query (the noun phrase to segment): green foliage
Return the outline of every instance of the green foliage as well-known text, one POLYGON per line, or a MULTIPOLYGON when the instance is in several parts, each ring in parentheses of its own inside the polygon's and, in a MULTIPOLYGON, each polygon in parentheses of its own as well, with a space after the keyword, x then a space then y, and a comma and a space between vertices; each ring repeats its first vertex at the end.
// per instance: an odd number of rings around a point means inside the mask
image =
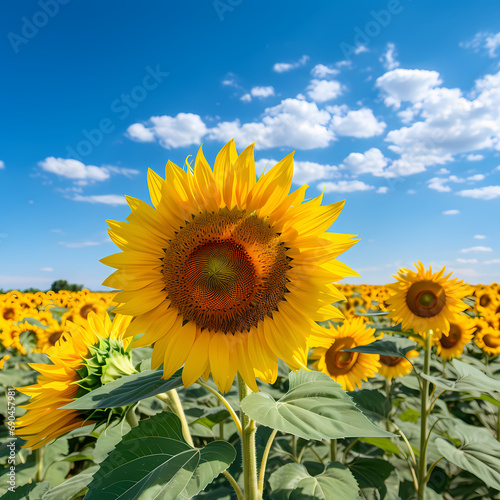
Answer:
POLYGON ((272 500, 297 499, 306 499, 310 500, 317 499, 328 500, 336 498, 344 500, 356 500, 360 498, 358 494, 359 489, 356 480, 347 467, 337 463, 333 463, 329 464, 325 471, 318 475, 312 476, 304 465, 300 464, 292 463, 283 466, 274 472, 270 477, 269 482, 272 489, 272 500))
POLYGON ((361 353, 376 354, 394 357, 406 357, 406 355, 409 351, 414 350, 417 344, 413 341, 405 339, 398 339, 397 342, 394 338, 393 340, 377 340, 373 343, 348 349, 344 349, 345 352, 356 352, 361 353))
POLYGON ((83 289, 83 285, 71 284, 70 284, 65 280, 57 280, 53 282, 51 286, 51 290, 57 293, 58 292, 62 290, 65 290, 73 292, 81 291, 83 289))
POLYGON ((184 439, 180 421, 176 415, 168 412, 163 412, 149 419, 141 421, 138 426, 132 429, 101 464, 88 487, 89 491, 86 496, 86 500, 108 500, 122 498, 186 499, 191 498, 205 488, 208 484, 231 464, 236 456, 236 451, 229 443, 222 441, 214 441, 200 449, 189 446, 184 439))
POLYGON ((250 394, 242 401, 241 406, 244 412, 260 424, 307 439, 327 439, 349 437, 385 437, 393 435, 380 429, 370 422, 356 406, 347 393, 343 391, 340 385, 335 382, 323 373, 301 370, 296 373, 291 373, 289 377, 289 391, 277 401, 269 395, 262 392, 250 394))

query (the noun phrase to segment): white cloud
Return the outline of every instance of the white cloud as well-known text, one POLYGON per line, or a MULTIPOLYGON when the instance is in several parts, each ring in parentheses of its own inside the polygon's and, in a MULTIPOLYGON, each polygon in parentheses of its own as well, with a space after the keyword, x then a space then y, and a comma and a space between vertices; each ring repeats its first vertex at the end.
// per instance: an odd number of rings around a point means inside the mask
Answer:
POLYGON ((491 259, 493 260, 484 261, 483 263, 487 265, 496 264, 500 264, 500 259, 491 259))
POLYGON ((49 267, 46 267, 39 269, 44 272, 53 272, 54 270, 54 269, 49 267))
POLYGON ((97 203, 110 205, 112 206, 127 205, 125 197, 121 195, 115 195, 111 194, 107 195, 91 195, 87 196, 76 194, 70 198, 75 201, 94 203, 93 204, 97 203))
MULTIPOLYGON (((338 167, 326 164, 321 164, 308 161, 294 161, 294 169, 293 182, 300 185, 305 184, 309 184, 315 181, 323 179, 329 179, 338 176, 338 167)), ((257 175, 261 175, 264 171, 264 168, 267 171, 275 165, 277 161, 273 159, 261 159, 255 162, 257 175)))
POLYGON ((386 52, 381 56, 380 61, 383 65, 385 69, 390 71, 395 69, 395 68, 399 67, 400 63, 396 60, 397 52, 394 43, 388 43, 386 47, 386 52))
POLYGON ((342 87, 339 81, 333 80, 324 80, 312 79, 307 89, 307 93, 312 100, 316 102, 325 102, 337 98, 342 92, 342 87))
POLYGON ((389 188, 385 186, 380 186, 376 191, 376 193, 381 194, 386 194, 389 190, 389 188))
POLYGON ((466 160, 472 162, 476 161, 480 161, 484 159, 484 156, 479 154, 469 154, 466 156, 466 160))
POLYGON ((340 71, 337 69, 321 64, 317 64, 311 71, 311 74, 315 77, 321 79, 337 75, 340 71))
POLYGON ((467 181, 474 182, 484 180, 485 176, 482 174, 477 174, 470 176, 466 178, 467 181))
POLYGON ((265 109, 260 122, 251 122, 242 124, 239 120, 228 122, 221 122, 209 131, 208 138, 215 141, 226 142, 234 137, 236 142, 239 146, 244 147, 257 140, 256 149, 266 149, 285 146, 300 149, 310 149, 327 147, 335 138, 334 134, 328 126, 331 117, 327 111, 319 109, 315 103, 290 98, 282 101, 279 105, 265 109))
POLYGON ((101 244, 101 243, 93 241, 86 241, 82 242, 59 242, 59 244, 67 248, 83 248, 93 246, 97 246, 101 244))
POLYGON ((416 194, 416 191, 412 189, 409 189, 407 192, 407 194, 413 195, 416 194))
POLYGON ((460 213, 460 211, 455 209, 452 209, 441 212, 445 215, 456 215, 460 213))
POLYGON ((376 85, 382 92, 385 96, 385 104, 396 108, 400 107, 402 101, 416 102, 420 101, 428 94, 429 90, 437 86, 441 83, 439 73, 435 71, 416 69, 405 69, 400 68, 387 72, 376 80, 376 85))
POLYGON ((369 50, 366 46, 361 44, 356 46, 354 52, 355 55, 358 55, 362 53, 366 53, 370 51, 369 50))
POLYGON ((476 234, 478 235, 474 235, 474 239, 478 239, 481 240, 486 239, 486 236, 484 235, 476 234))
POLYGON ((500 186, 486 186, 484 187, 460 191, 455 194, 465 197, 468 197, 476 199, 490 200, 495 198, 500 197, 500 186))
POLYGON ((376 176, 381 176, 385 168, 388 163, 388 159, 384 157, 383 153, 378 148, 372 148, 362 153, 352 153, 347 156, 343 162, 343 167, 348 168, 349 173, 355 175, 369 173, 376 176))
POLYGON ((475 246, 470 248, 462 249, 460 251, 460 253, 481 252, 491 252, 492 250, 492 248, 483 246, 475 246))
POLYGON ((460 43, 461 47, 472 50, 477 53, 481 50, 485 50, 491 58, 497 57, 497 48, 500 47, 500 32, 495 34, 488 32, 480 32, 475 35, 473 39, 467 42, 460 43))
POLYGON ((253 97, 262 98, 270 97, 275 95, 275 91, 273 87, 271 86, 257 86, 252 88, 250 92, 253 97))
POLYGON ((246 93, 240 97, 240 100, 244 102, 250 102, 252 101, 252 97, 250 93, 246 93))
POLYGON ((91 165, 86 165, 78 160, 49 157, 39 163, 39 165, 44 171, 52 173, 71 179, 78 180, 102 181, 108 179, 110 176, 109 170, 103 167, 99 167, 91 165))
POLYGON ((458 258, 455 260, 459 263, 464 264, 473 264, 478 262, 478 260, 474 258, 470 259, 466 259, 458 258))
POLYGON ((332 114, 332 128, 338 135, 362 138, 367 138, 382 134, 387 124, 382 121, 378 121, 374 115, 372 110, 368 108, 362 108, 358 110, 347 110, 345 106, 326 107, 332 114))
POLYGON ((153 129, 147 128, 141 123, 136 123, 131 125, 127 128, 127 132, 129 137, 138 142, 155 142, 155 135, 153 129))
POLYGON ((445 168, 441 168, 437 173, 439 175, 446 175, 451 173, 450 171, 445 168))
POLYGON ((5 168, 5 164, 3 160, 2 162, 0 159, 0 169, 4 169, 5 168))
POLYGON ((332 192, 339 193, 349 193, 359 191, 365 191, 374 189, 374 186, 371 186, 361 181, 357 180, 350 180, 348 181, 342 180, 337 182, 326 182, 318 185, 318 189, 323 190, 323 189, 328 193, 332 192))
POLYGON ((305 65, 309 60, 309 56, 305 55, 304 54, 298 61, 291 63, 275 63, 273 67, 273 71, 280 73, 288 72, 289 71, 305 65))
POLYGON ((151 135, 158 140, 161 146, 167 149, 184 147, 200 143, 203 136, 207 134, 208 130, 205 124, 199 115, 191 113, 179 113, 174 117, 166 115, 160 116, 153 116, 147 121, 145 126, 140 124, 134 124, 128 127, 127 132, 129 137, 138 142, 151 142, 151 135))
POLYGON ((451 188, 446 184, 450 181, 446 178, 434 177, 428 181, 428 187, 431 189, 441 192, 451 192, 451 188))

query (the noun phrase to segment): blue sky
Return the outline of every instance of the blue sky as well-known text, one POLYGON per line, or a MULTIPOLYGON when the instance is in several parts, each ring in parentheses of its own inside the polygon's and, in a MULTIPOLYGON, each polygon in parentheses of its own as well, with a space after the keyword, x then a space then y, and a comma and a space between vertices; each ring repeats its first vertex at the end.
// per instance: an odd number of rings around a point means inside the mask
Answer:
POLYGON ((500 45, 499 8, 494 2, 468 3, 416 1, 299 2, 232 0, 177 2, 29 0, 8 3, 0 20, 1 92, 0 195, 2 202, 0 237, 0 288, 48 287, 56 279, 66 279, 98 291, 109 270, 98 259, 116 251, 106 233, 106 219, 124 220, 129 213, 123 194, 148 200, 146 174, 148 166, 161 174, 168 158, 180 165, 203 141, 205 153, 211 164, 221 146, 234 136, 239 150, 257 139, 256 161, 260 169, 296 149, 296 184, 308 183, 310 198, 325 188, 325 202, 347 199, 345 209, 331 230, 360 235, 361 241, 343 257, 362 276, 349 282, 387 283, 398 268, 419 260, 448 268, 471 283, 500 282, 500 237, 497 224, 500 213, 500 45))

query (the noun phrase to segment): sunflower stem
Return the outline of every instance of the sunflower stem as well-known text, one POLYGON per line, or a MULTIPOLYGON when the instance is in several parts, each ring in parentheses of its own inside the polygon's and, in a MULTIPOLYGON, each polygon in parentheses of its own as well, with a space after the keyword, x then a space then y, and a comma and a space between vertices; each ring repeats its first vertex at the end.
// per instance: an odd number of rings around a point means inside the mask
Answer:
MULTIPOLYGON (((245 500, 258 500, 262 497, 259 494, 257 476, 256 451, 255 437, 256 429, 255 421, 251 419, 240 409, 240 415, 242 427, 241 441, 242 445, 243 468, 244 480, 244 488, 245 500)), ((238 374, 239 396, 240 402, 252 392, 239 373, 238 374)))
POLYGON ((126 420, 129 424, 131 428, 138 426, 138 419, 135 413, 135 406, 131 406, 125 415, 126 420))
MULTIPOLYGON (((425 486, 428 478, 427 477, 426 455, 428 442, 427 435, 427 425, 429 409, 428 403, 430 382, 426 378, 420 377, 422 382, 421 405, 420 449, 420 455, 418 465, 418 491, 417 500, 425 500, 425 486)), ((430 364, 432 340, 433 331, 430 329, 425 339, 424 350, 424 362, 423 375, 430 375, 430 364)))
POLYGON ((337 460, 337 439, 331 439, 330 442, 330 461, 332 462, 336 462, 337 460))
POLYGON ((500 443, 500 407, 498 408, 497 423, 497 441, 499 441, 500 443))
POLYGON ((263 495, 265 477, 265 473, 267 462, 271 447, 278 430, 273 430, 268 440, 262 457, 260 470, 259 475, 258 487, 259 493, 262 498, 263 495))
POLYGON ((175 388, 163 394, 164 398, 165 399, 161 399, 166 403, 173 413, 177 415, 181 422, 183 436, 186 441, 190 446, 194 447, 194 445, 187 420, 178 394, 175 388))
POLYGON ((35 482, 41 482, 43 478, 42 479, 43 461, 43 457, 45 449, 43 447, 35 450, 35 452, 37 467, 35 478, 35 482))

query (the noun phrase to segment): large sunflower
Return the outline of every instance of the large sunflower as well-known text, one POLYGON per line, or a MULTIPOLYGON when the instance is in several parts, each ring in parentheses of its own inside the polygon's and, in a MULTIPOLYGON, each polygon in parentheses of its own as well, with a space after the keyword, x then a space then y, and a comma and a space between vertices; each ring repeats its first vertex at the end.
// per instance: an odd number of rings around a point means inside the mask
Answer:
POLYGON ((413 368, 412 363, 407 358, 411 358, 419 356, 419 354, 416 350, 412 350, 406 353, 406 358, 393 356, 381 355, 379 360, 380 362, 379 374, 391 381, 394 378, 404 376, 410 373, 413 368))
POLYGON ((311 360, 317 360, 313 365, 317 370, 326 373, 337 382, 341 384, 344 390, 354 390, 356 386, 361 387, 361 382, 375 375, 380 366, 378 354, 371 354, 351 352, 345 352, 344 349, 348 349, 369 344, 377 340, 374 336, 375 329, 365 328, 365 324, 362 318, 355 318, 343 323, 340 327, 327 330, 332 335, 328 346, 315 348, 311 356, 311 360))
POLYGON ((442 337, 434 339, 437 347, 437 354, 444 359, 449 359, 458 357, 463 353, 465 345, 472 340, 476 328, 474 323, 466 315, 459 315, 455 320, 450 322, 450 327, 448 332, 443 332, 442 337))
POLYGON ((495 356, 500 354, 500 332, 491 327, 486 327, 477 332, 476 332, 474 340, 477 346, 485 352, 490 355, 495 356))
POLYGON ((153 207, 138 199, 126 197, 132 211, 127 223, 108 220, 110 237, 123 252, 105 258, 101 262, 117 269, 103 284, 122 290, 115 298, 118 312, 135 316, 127 335, 145 334, 136 345, 154 345, 151 367, 156 368, 163 363, 164 377, 168 378, 184 363, 183 382, 187 386, 211 372, 215 383, 224 392, 228 392, 238 371, 252 390, 257 390, 255 376, 268 383, 276 380, 278 356, 293 369, 306 368, 308 343, 326 342, 315 322, 342 316, 331 304, 344 298, 332 283, 347 275, 357 275, 335 258, 354 244, 352 235, 325 233, 341 212, 344 202, 321 206, 322 196, 304 202, 306 185, 289 194, 293 172, 293 154, 288 155, 257 181, 252 144, 238 156, 233 139, 217 154, 213 171, 199 148, 193 169, 185 170, 168 161, 165 180, 150 170, 148 180, 153 207))
MULTIPOLYGON (((35 385, 17 388, 21 392, 31 397, 29 403, 22 408, 29 410, 16 422, 17 434, 27 442, 24 447, 36 449, 75 428, 107 420, 109 416, 106 411, 91 411, 59 409, 89 391, 118 377, 135 371, 131 363, 130 353, 125 350, 130 341, 121 337, 130 322, 129 317, 117 315, 112 323, 108 315, 101 319, 91 312, 88 317, 88 322, 85 327, 70 323, 66 324, 67 330, 52 348, 45 351, 52 364, 34 363, 29 365, 40 373, 35 385)), ((118 413, 115 408, 111 413, 118 413)))
POLYGON ((391 297, 387 299, 389 315, 396 323, 401 323, 404 330, 412 329, 416 333, 425 335, 431 329, 439 335, 449 330, 450 322, 455 320, 457 315, 468 307, 462 299, 472 292, 469 287, 457 279, 449 279, 452 273, 444 276, 445 268, 434 274, 431 267, 427 271, 420 261, 416 264, 417 272, 407 269, 400 269, 395 277, 398 281, 392 284, 387 285, 391 293, 391 297))

